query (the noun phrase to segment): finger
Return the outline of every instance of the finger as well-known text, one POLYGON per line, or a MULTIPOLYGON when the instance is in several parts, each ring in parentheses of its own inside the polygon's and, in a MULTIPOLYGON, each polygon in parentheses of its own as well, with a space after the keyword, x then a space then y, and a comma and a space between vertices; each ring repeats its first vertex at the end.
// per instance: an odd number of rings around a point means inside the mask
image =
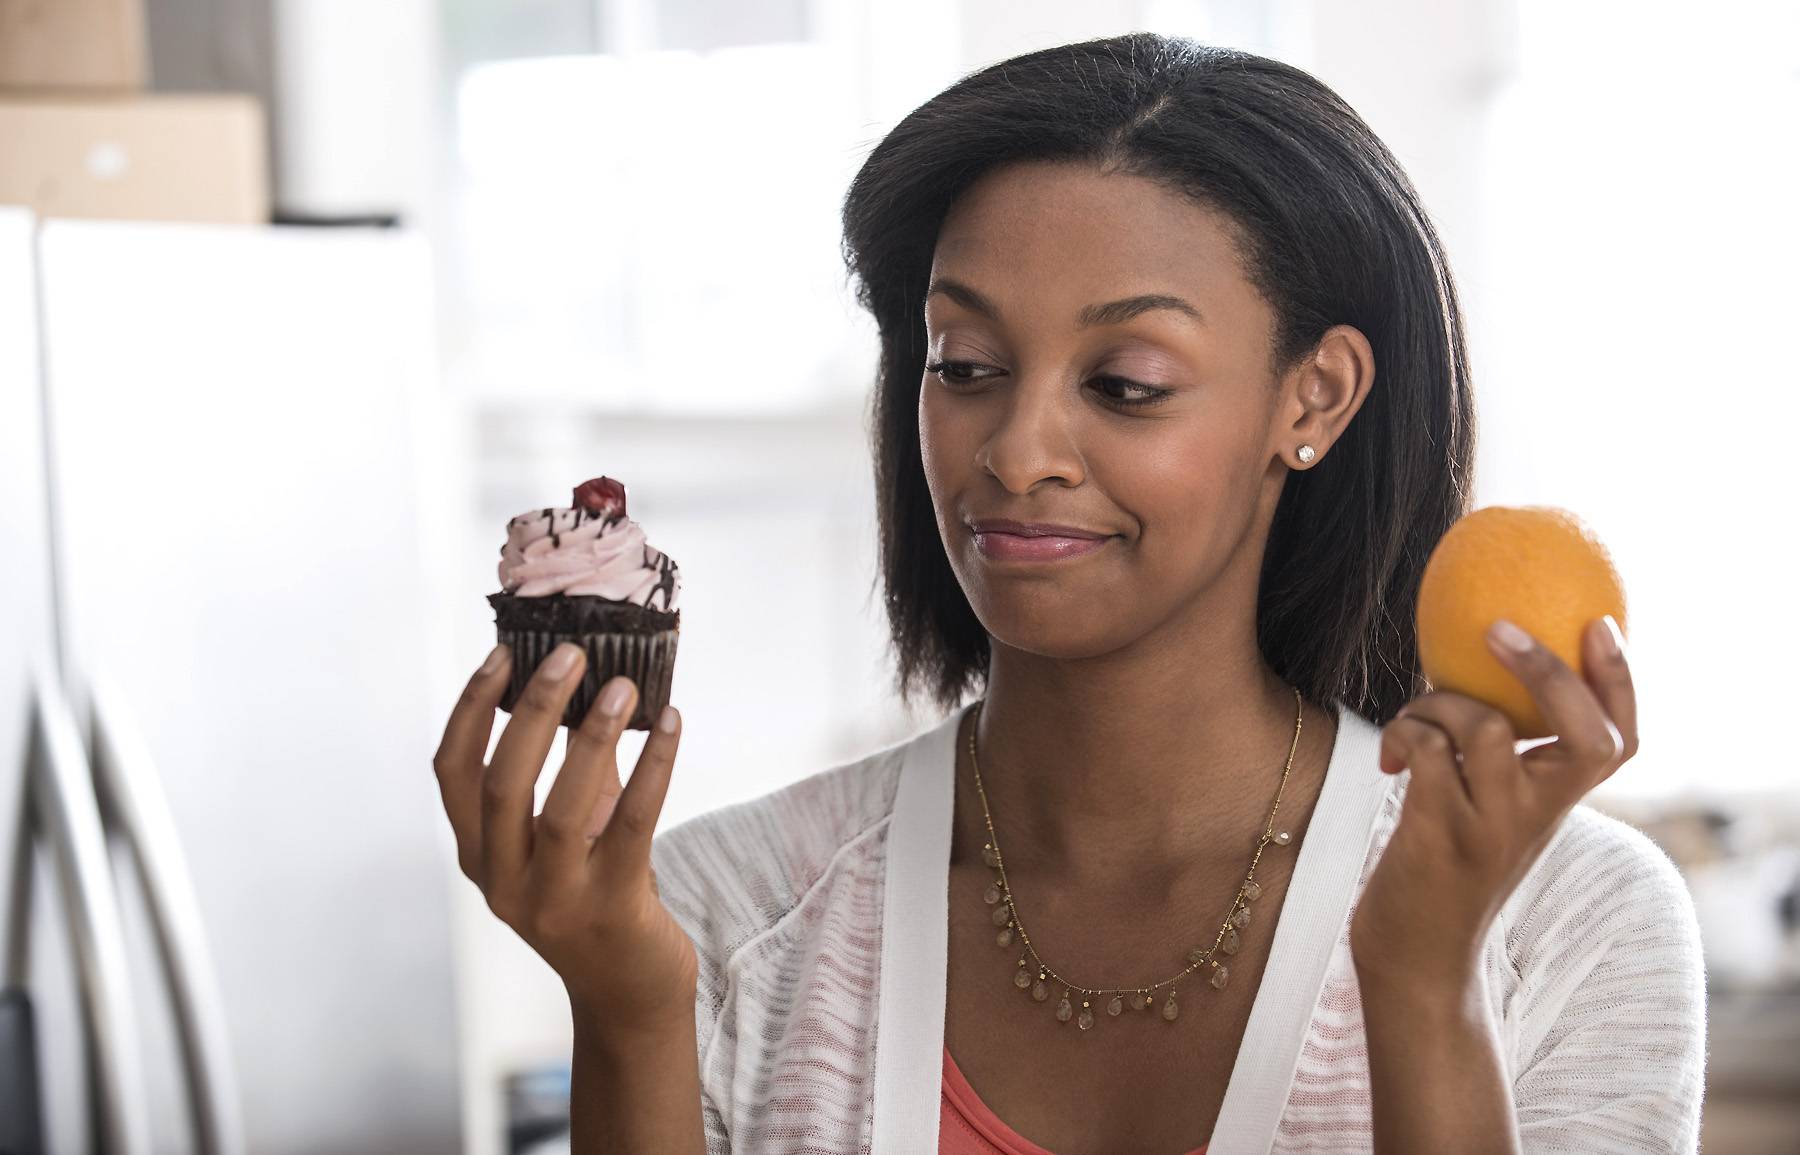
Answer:
POLYGON ((1589 683, 1620 736, 1622 747, 1616 764, 1608 770, 1606 776, 1636 754, 1639 744, 1638 715, 1634 683, 1626 654, 1622 628, 1610 615, 1605 615, 1590 626, 1589 654, 1584 658, 1584 671, 1589 683))
POLYGON ((1516 752, 1516 734, 1506 714, 1468 695, 1438 690, 1408 701, 1395 717, 1417 719, 1441 729, 1460 758, 1460 777, 1476 811, 1485 816, 1501 818, 1519 813, 1519 805, 1528 801, 1533 784, 1524 774, 1516 752))
POLYGON ((1436 725, 1416 717, 1397 716, 1382 728, 1379 759, 1384 768, 1410 769, 1406 807, 1418 805, 1448 829, 1474 815, 1474 806, 1455 760, 1455 750, 1448 735, 1436 725))
POLYGON ((656 719, 611 818, 596 844, 596 852, 603 856, 611 870, 648 870, 653 837, 671 778, 680 738, 682 720, 678 711, 671 706, 665 708, 656 719))
POLYGON ((600 834, 622 790, 617 764, 617 745, 637 693, 631 679, 621 676, 609 680, 577 729, 569 735, 568 754, 550 790, 536 827, 537 835, 533 849, 533 869, 555 878, 568 878, 583 872, 592 838, 600 834))
POLYGON ((498 644, 468 681, 450 715, 433 762, 446 812, 456 837, 459 865, 472 877, 479 860, 480 836, 480 790, 485 758, 497 707, 506 687, 510 658, 509 647, 498 644))
POLYGON ((434 758, 434 766, 441 774, 445 768, 471 769, 484 759, 496 709, 506 687, 506 678, 499 676, 510 664, 510 649, 503 644, 496 645, 466 684, 449 717, 434 758))
POLYGON ((1530 773, 1554 773, 1566 788, 1584 793, 1613 767, 1622 748, 1622 738, 1585 679, 1548 648, 1521 630, 1522 651, 1504 644, 1500 630, 1492 629, 1486 634, 1491 652, 1527 687, 1557 740, 1528 750, 1521 760, 1530 773), (1570 775, 1571 766, 1589 770, 1586 775, 1570 775))
POLYGON ((502 733, 482 783, 482 884, 492 905, 496 888, 520 883, 530 851, 534 787, 568 701, 581 676, 585 656, 580 647, 568 642, 557 646, 534 673, 512 710, 511 719, 502 733))

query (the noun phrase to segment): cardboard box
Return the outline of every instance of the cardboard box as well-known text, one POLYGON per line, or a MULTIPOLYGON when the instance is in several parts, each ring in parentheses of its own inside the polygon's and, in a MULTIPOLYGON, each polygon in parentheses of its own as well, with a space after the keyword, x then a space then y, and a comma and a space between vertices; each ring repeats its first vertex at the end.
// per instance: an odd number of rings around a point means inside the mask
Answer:
POLYGON ((271 211, 265 119, 259 101, 242 95, 143 96, 126 98, 10 98, 0 95, 0 203, 27 205, 44 217, 67 217, 265 223, 271 211))
POLYGON ((65 90, 140 90, 146 87, 148 70, 143 0, 0 0, 0 89, 65 90))

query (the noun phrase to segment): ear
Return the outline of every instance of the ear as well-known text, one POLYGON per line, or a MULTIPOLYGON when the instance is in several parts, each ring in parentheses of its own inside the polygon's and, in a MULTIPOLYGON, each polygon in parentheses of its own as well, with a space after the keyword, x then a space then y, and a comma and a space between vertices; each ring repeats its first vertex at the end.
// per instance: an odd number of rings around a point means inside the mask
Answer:
POLYGON ((1326 331, 1312 354, 1292 370, 1284 383, 1283 409, 1287 417, 1277 425, 1281 446, 1290 454, 1302 443, 1315 449, 1314 467, 1335 443, 1368 396, 1375 379, 1376 367, 1372 347, 1364 334, 1353 326, 1340 324, 1326 331))

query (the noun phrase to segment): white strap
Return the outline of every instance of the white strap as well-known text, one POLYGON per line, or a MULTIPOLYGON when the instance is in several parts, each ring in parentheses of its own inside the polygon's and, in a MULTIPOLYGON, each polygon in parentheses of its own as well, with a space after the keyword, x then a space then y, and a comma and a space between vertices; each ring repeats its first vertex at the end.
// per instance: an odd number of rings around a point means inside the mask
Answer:
POLYGON ((954 746, 961 710, 910 743, 901 769, 889 829, 885 881, 871 1155, 914 1155, 937 1150, 947 995, 948 887, 954 796, 954 746))

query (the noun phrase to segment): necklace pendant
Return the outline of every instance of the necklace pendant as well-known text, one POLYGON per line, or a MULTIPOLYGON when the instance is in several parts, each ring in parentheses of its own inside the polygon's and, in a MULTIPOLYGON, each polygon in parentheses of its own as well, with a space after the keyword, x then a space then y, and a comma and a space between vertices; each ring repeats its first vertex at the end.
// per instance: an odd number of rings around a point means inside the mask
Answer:
POLYGON ((1239 930, 1244 929, 1250 923, 1250 913, 1248 907, 1238 908, 1231 918, 1232 925, 1239 930))
POLYGON ((1000 929, 996 936, 996 942, 1002 948, 1010 946, 1013 940, 1014 933, 1012 927, 1008 926, 1000 929))
POLYGON ((1285 846, 1289 844, 1291 840, 1291 834, 1287 831, 1280 831, 1273 836, 1273 841, 1278 845, 1285 846))
POLYGON ((1077 1019, 1077 1025, 1083 1031, 1091 1029, 1095 1020, 1088 1001, 1084 999, 1083 1006, 1077 1019))
POLYGON ((1000 888, 997 883, 990 883, 984 894, 984 900, 989 906, 998 903, 1002 896, 1000 888))
POLYGON ((1016 987, 1022 990, 1030 987, 1032 982, 1030 974, 1025 969, 1020 969, 1015 974, 1013 982, 1016 987))
POLYGON ((1172 989, 1162 1009, 1162 1017, 1167 1021, 1173 1022, 1178 1017, 1179 1009, 1174 997, 1172 989))
POLYGON ((1034 1001, 1041 1002, 1045 1001, 1048 996, 1048 988, 1040 978, 1031 989, 1031 996, 1034 1001))
POLYGON ((1070 1000, 1066 994, 1061 1000, 1055 1013, 1059 1022, 1068 1022, 1073 1015, 1073 1008, 1070 1000))
POLYGON ((1227 955, 1234 955, 1240 949, 1241 941, 1236 929, 1228 928, 1219 948, 1227 955))
POLYGON ((991 868, 998 868, 1000 862, 998 853, 991 843, 985 845, 982 854, 983 861, 991 868))
POLYGON ((1245 900, 1253 902, 1261 896, 1262 890, 1259 884, 1252 880, 1246 882, 1244 889, 1245 900))
POLYGON ((1009 907, 1005 906, 998 906, 993 909, 991 917, 995 926, 1005 926, 1011 919, 1011 912, 1009 907))
POLYGON ((1123 1007, 1123 998, 1119 995, 1115 995, 1110 1001, 1107 1008, 1108 1015, 1116 1017, 1121 1014, 1123 1007))
POLYGON ((1216 989, 1224 989, 1227 983, 1228 977, 1228 967, 1221 965, 1214 972, 1211 978, 1211 985, 1216 989))

